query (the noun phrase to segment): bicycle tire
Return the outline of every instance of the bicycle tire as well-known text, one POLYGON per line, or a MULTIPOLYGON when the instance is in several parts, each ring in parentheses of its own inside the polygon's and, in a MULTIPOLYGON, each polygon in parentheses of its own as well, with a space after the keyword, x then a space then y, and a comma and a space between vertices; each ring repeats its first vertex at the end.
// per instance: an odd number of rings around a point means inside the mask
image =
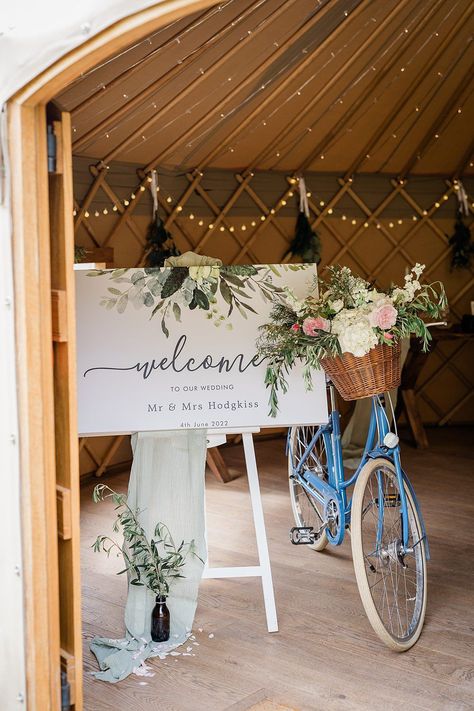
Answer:
POLYGON ((391 461, 380 458, 368 462, 363 468, 357 480, 352 501, 351 524, 351 543, 354 569, 361 600, 372 628, 383 643, 394 651, 403 652, 411 648, 417 641, 422 631, 426 611, 427 597, 426 552, 422 525, 412 496, 407 484, 403 484, 407 502, 409 530, 408 548, 414 552, 404 553, 401 544, 402 528, 399 486, 395 468, 391 461), (382 541, 377 544, 380 527, 380 506, 381 490, 383 494, 383 508, 382 541), (377 497, 373 488, 377 482, 377 497), (375 532, 375 549, 372 540, 375 532), (375 513, 375 518, 368 515, 375 513))

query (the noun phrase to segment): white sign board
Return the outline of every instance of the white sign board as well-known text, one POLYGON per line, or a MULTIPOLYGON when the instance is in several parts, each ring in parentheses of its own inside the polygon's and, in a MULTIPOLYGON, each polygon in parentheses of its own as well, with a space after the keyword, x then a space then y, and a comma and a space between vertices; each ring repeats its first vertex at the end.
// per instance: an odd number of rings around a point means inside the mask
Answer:
POLYGON ((301 298, 313 287, 315 265, 261 265, 226 267, 178 267, 158 269, 123 269, 76 272, 79 434, 92 435, 187 428, 226 429, 320 423, 328 420, 324 373, 315 374, 313 391, 305 392, 300 367, 294 368, 288 377, 288 393, 279 397, 280 411, 276 417, 269 416, 268 393, 264 384, 265 364, 255 351, 260 324, 267 323, 272 304, 288 286, 301 298))

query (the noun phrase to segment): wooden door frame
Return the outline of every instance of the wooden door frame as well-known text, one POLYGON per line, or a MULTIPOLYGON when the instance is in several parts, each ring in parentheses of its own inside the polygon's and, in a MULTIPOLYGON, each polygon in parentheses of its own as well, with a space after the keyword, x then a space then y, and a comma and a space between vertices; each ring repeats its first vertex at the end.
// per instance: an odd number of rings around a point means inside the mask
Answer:
MULTIPOLYGON (((215 0, 163 0, 157 4, 120 20, 69 52, 32 80, 7 102, 7 132, 11 178, 12 237, 20 465, 24 601, 27 657, 26 661, 27 708, 31 711, 59 711, 59 592, 56 494, 54 377, 53 368, 51 302, 52 283, 46 133, 46 104, 80 74, 136 41, 152 33, 165 24, 215 4, 215 0)), ((72 239, 72 230, 64 230, 65 239, 72 239)), ((82 711, 80 695, 74 711, 82 711)), ((75 402, 77 393, 70 391, 70 399, 75 402)))

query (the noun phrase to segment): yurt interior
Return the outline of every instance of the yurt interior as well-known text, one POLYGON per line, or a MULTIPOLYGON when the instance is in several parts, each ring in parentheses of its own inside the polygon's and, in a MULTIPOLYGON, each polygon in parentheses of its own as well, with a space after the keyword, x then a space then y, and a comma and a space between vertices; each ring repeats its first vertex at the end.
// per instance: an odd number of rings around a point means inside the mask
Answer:
MULTIPOLYGON (((472 465, 474 297, 473 286, 474 143, 473 7, 469 0, 220 0, 154 4, 109 26, 60 59, 64 67, 9 110, 12 175, 14 279, 16 292, 19 388, 21 477, 25 581, 26 697, 34 710, 307 711, 321 709, 468 709, 473 704, 472 555, 472 465), (361 602, 352 561, 350 523, 340 546, 291 545, 289 529, 300 526, 291 497, 295 452, 286 426, 267 426, 248 434, 236 427, 206 450, 205 533, 210 559, 199 587, 196 614, 182 645, 154 656, 142 653, 149 641, 123 638, 129 609, 123 559, 95 542, 100 535, 114 536, 112 527, 127 490, 133 461, 130 432, 114 427, 83 431, 78 424, 76 370, 82 330, 76 332, 75 281, 91 273, 116 276, 105 284, 110 312, 119 310, 125 288, 136 289, 152 268, 157 224, 163 239, 159 246, 173 256, 190 252, 220 260, 224 266, 316 264, 323 279, 331 266, 342 265, 380 289, 405 282, 414 264, 424 264, 423 281, 444 283, 449 307, 432 330, 430 353, 423 353, 416 338, 408 342, 392 416, 406 469, 420 503, 430 550, 421 637, 401 655, 379 638, 361 602), (93 651, 98 639, 130 650, 127 673, 93 651), (295 246, 295 224, 303 210, 311 237, 304 250, 295 246), (32 161, 12 143, 25 130, 37 157, 32 161), (26 237, 34 211, 37 238, 32 256, 26 237), (32 260, 44 277, 35 283, 32 260), (127 269, 135 270, 127 288, 127 269)), ((337 398, 345 444, 356 433, 360 403, 337 398)), ((400 547, 387 547, 386 560, 405 567, 400 547)), ((157 318, 149 321, 165 339, 166 323, 157 318)), ((97 409, 106 396, 96 385, 97 409)), ((179 305, 168 318, 179 322, 179 305)))

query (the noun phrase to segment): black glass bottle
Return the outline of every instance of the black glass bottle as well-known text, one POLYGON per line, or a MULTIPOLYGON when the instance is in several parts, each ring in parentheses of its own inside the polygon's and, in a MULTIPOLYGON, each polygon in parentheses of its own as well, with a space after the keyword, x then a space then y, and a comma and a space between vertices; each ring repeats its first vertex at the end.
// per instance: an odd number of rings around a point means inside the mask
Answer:
POLYGON ((170 636, 170 614, 166 604, 166 597, 157 596, 155 605, 152 612, 151 637, 154 642, 164 642, 168 640, 170 636))

